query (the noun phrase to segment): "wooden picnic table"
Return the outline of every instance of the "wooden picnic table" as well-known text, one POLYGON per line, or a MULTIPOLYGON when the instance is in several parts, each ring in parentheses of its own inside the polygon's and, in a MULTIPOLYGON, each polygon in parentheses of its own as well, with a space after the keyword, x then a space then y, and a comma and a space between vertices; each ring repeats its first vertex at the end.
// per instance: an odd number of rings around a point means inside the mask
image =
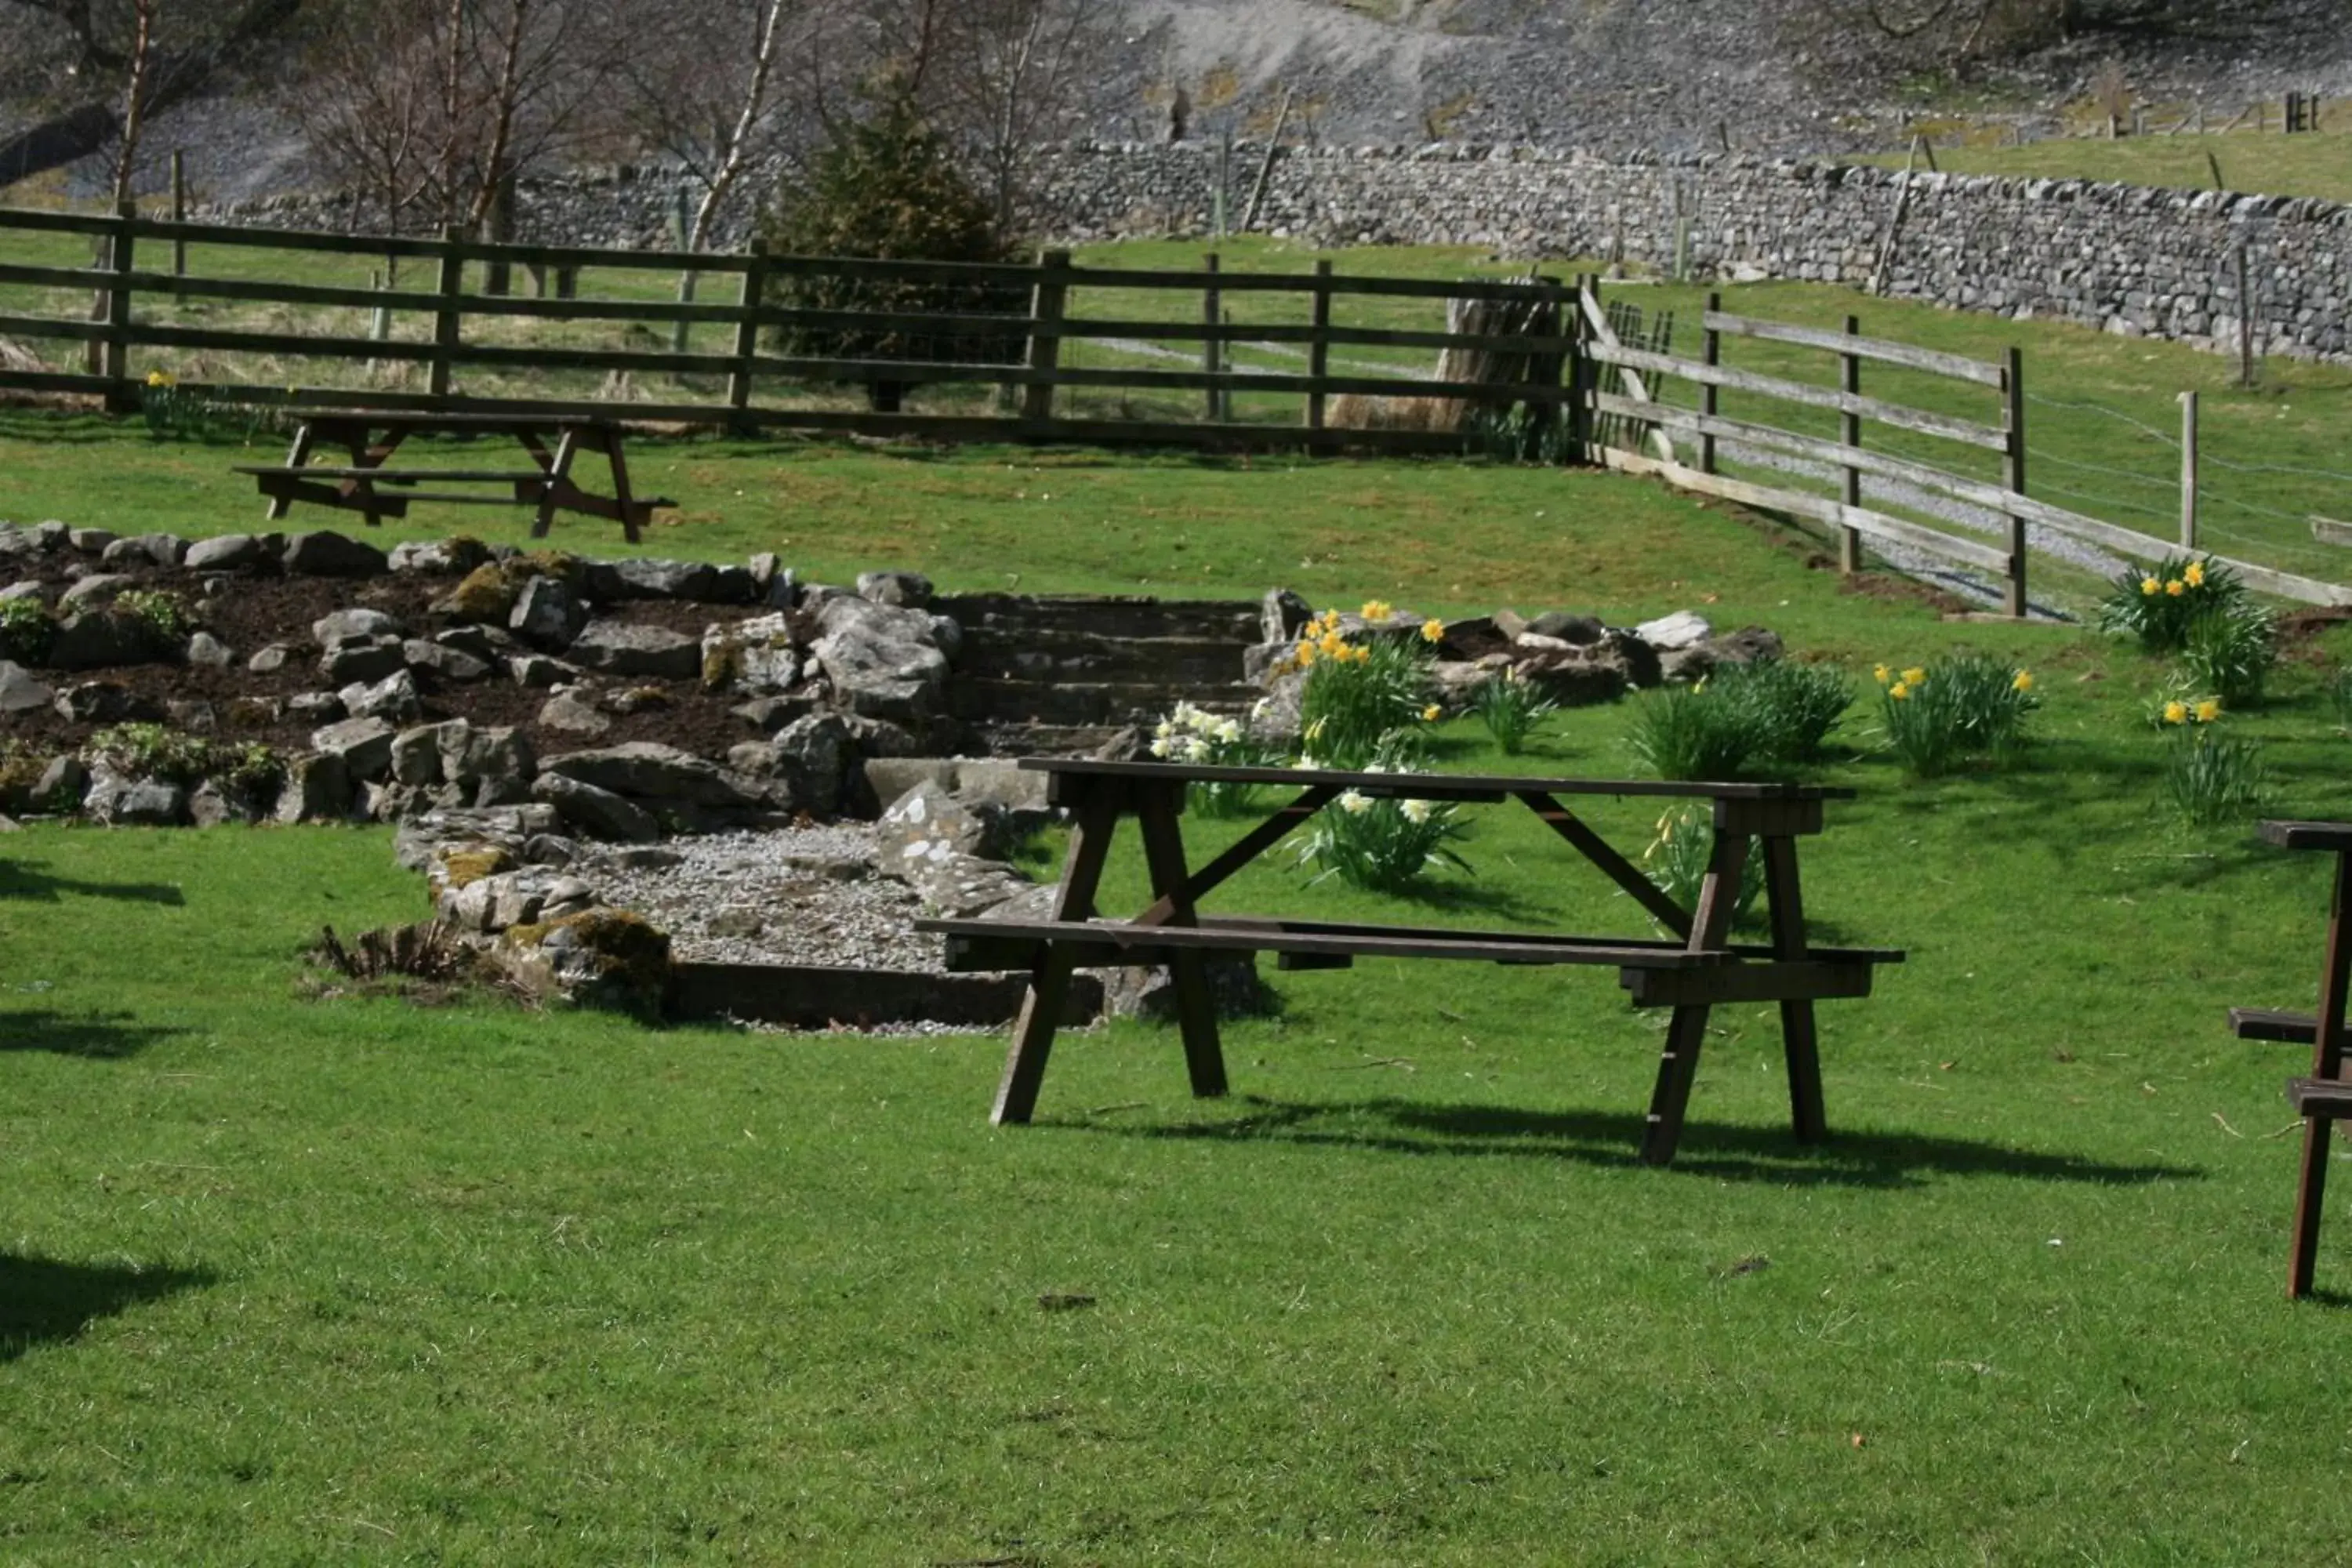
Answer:
POLYGON ((385 516, 404 517, 414 502, 536 506, 533 537, 545 537, 558 510, 572 510, 622 522, 627 540, 635 543, 655 510, 677 504, 666 499, 639 499, 632 495, 619 424, 607 418, 565 415, 407 413, 357 409, 307 411, 282 465, 238 466, 233 471, 254 476, 268 501, 268 519, 280 520, 294 500, 362 512, 371 527, 385 516), (512 437, 522 448, 530 463, 504 468, 394 468, 389 462, 409 437, 418 435, 512 437), (609 460, 615 493, 609 497, 586 493, 572 478, 572 462, 582 450, 600 452, 609 460), (311 463, 312 455, 320 447, 348 451, 349 465, 311 463), (413 487, 435 483, 493 488, 424 491, 413 487))
POLYGON ((1645 1163, 1666 1164, 1675 1151, 1713 1005, 1770 1000, 1779 1003, 1795 1136, 1803 1142, 1826 1137, 1813 1007, 1815 1000, 1867 995, 1875 964, 1902 961, 1899 950, 1809 947, 1799 879, 1797 840, 1822 832, 1825 800, 1852 798, 1852 790, 1781 784, 1674 783, 1361 772, 1023 758, 1020 767, 1049 773, 1048 800, 1071 813, 1074 833, 1048 920, 923 920, 917 929, 944 934, 950 971, 1027 969, 1031 977, 992 1115, 998 1125, 1030 1120, 1076 968, 1169 965, 1192 1093, 1213 1098, 1227 1091, 1217 1021, 1202 960, 1207 951, 1275 952, 1283 969, 1346 968, 1360 955, 1614 967, 1634 1006, 1673 1008, 1641 1149, 1645 1163), (1381 799, 1522 804, 1674 935, 1665 938, 1471 931, 1203 914, 1199 907, 1213 889, 1350 790, 1381 799), (1706 801, 1712 808, 1716 844, 1696 910, 1685 910, 1564 802, 1587 795, 1706 801), (1297 787, 1298 795, 1202 868, 1190 866, 1179 825, 1190 784, 1209 783, 1297 787), (1118 819, 1138 819, 1154 902, 1129 921, 1098 919, 1095 900, 1118 819), (1734 943, 1729 934, 1743 868, 1751 851, 1763 858, 1769 942, 1734 943))
POLYGON ((2352 1082, 2346 1079, 2347 982, 2352 982, 2352 823, 2266 820, 2258 826, 2263 841, 2286 849, 2332 851, 2336 857, 2315 1014, 2240 1007, 2229 1010, 2232 1030, 2242 1038, 2313 1046, 2311 1075, 2287 1080, 2286 1099, 2305 1124, 2290 1264, 2288 1297, 2299 1300, 2312 1290, 2333 1121, 2352 1115, 2352 1082))

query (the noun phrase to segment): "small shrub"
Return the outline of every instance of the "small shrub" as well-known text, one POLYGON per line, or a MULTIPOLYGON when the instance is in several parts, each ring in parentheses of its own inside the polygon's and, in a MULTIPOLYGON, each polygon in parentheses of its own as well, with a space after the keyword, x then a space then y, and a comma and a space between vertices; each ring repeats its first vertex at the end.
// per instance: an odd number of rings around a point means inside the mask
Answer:
MULTIPOLYGON (((1443 635, 1442 625, 1426 622, 1417 640, 1381 636, 1355 643, 1341 634, 1339 615, 1334 610, 1307 624, 1292 656, 1293 666, 1307 671, 1300 703, 1303 737, 1308 754, 1324 766, 1351 770, 1367 765, 1391 734, 1409 731, 1432 717, 1428 700, 1430 648, 1443 635)), ((1375 602, 1364 606, 1366 620, 1380 624, 1391 618, 1391 607, 1375 602)))
POLYGON ((2177 724, 2168 746, 2164 772, 2167 795, 2185 823, 2193 827, 2212 827, 2250 817, 2259 810, 2268 793, 2268 771, 2259 746, 2252 741, 2221 735, 2213 720, 2191 720, 2177 724))
MULTIPOLYGON (((1716 836, 1707 808, 1691 805, 1661 815, 1655 825, 1656 836, 1642 856, 1644 873, 1661 890, 1685 910, 1696 910, 1714 851, 1716 836)), ((1759 856, 1752 852, 1744 858, 1733 918, 1735 925, 1748 921, 1762 890, 1764 872, 1759 856)))
POLYGON ((114 608, 141 623, 153 647, 165 651, 176 651, 186 640, 194 624, 184 599, 169 590, 129 590, 119 594, 114 600, 114 608))
POLYGON ((92 735, 86 748, 86 757, 92 762, 102 761, 127 776, 164 780, 188 786, 201 780, 207 772, 210 748, 203 739, 152 722, 132 722, 109 727, 92 735))
MULTIPOLYGON (((1242 767, 1271 765, 1281 761, 1277 753, 1251 736, 1243 721, 1215 714, 1187 702, 1180 702, 1171 715, 1156 727, 1150 749, 1153 757, 1203 765, 1242 767)), ((1243 783, 1193 783, 1188 787, 1188 808, 1205 817, 1229 817, 1246 814, 1254 805, 1259 787, 1243 783)))
POLYGON ((1964 654, 1898 671, 1881 665, 1875 673, 1882 689, 1882 727, 1887 743, 1915 777, 1937 777, 1973 757, 2005 763, 2023 742, 2026 720, 2039 705, 2031 672, 1984 655, 1964 654))
POLYGON ((0 601, 0 656, 22 664, 37 664, 46 659, 57 631, 56 622, 40 601, 30 597, 0 601))
POLYGON ((2246 602, 2247 588, 2232 571, 2210 557, 2167 557, 2153 573, 2125 572, 2098 609, 2102 627, 2136 637, 2145 652, 2165 656, 2186 647, 2192 624, 2206 614, 2233 608, 2246 602))
POLYGON ((1752 723, 1758 760, 1773 763, 1800 764, 1820 760, 1827 739, 1853 700, 1853 687, 1845 673, 1833 667, 1771 659, 1722 669, 1710 681, 1726 698, 1748 709, 1752 723))
MULTIPOLYGON (((1316 881, 1334 877, 1357 889, 1394 894, 1407 891, 1428 873, 1450 865, 1467 873, 1471 866, 1452 846, 1468 837, 1468 826, 1453 803, 1381 798, 1350 789, 1318 814, 1301 838, 1299 863, 1321 868, 1316 881)), ((1369 763, 1369 771, 1398 771, 1399 764, 1411 761, 1412 746, 1391 744, 1369 763)))
POLYGON ((1505 754, 1518 755, 1548 718, 1557 711, 1557 703, 1546 696, 1514 666, 1485 681, 1470 706, 1505 754))
POLYGON ((2211 608, 2190 623, 2180 654, 2183 668, 2194 685, 2214 692, 2231 708, 2259 704, 2268 675, 2277 658, 2274 619, 2266 609, 2248 600, 2211 608))
POLYGON ((1669 687, 1643 697, 1636 707, 1627 742, 1640 762, 1663 779, 1679 781, 1720 780, 1740 777, 1761 747, 1753 709, 1704 680, 1690 687, 1669 687))

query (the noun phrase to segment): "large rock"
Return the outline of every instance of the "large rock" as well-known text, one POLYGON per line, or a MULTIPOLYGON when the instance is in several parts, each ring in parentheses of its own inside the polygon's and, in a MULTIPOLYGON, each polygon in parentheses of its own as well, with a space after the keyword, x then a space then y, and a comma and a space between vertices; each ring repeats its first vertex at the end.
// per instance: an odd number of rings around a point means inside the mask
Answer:
POLYGON ((471 683, 488 679, 494 672, 492 664, 481 658, 438 641, 410 637, 402 643, 404 658, 410 668, 430 671, 438 679, 454 683, 471 683))
POLYGON ((585 837, 610 841, 650 843, 660 837, 659 824, 653 815, 621 795, 557 773, 542 772, 530 784, 531 797, 552 806, 566 826, 585 837))
POLYGON ((569 647, 589 623, 589 614, 579 595, 558 576, 533 576, 523 584, 509 617, 509 629, 541 647, 559 649, 569 647))
POLYGON ((1693 647, 1706 641, 1712 635, 1712 625, 1703 616, 1693 611, 1682 611, 1641 624, 1634 628, 1634 635, 1662 653, 1693 647))
POLYGON ((74 755, 56 757, 49 763, 33 786, 34 803, 37 808, 63 812, 78 810, 86 795, 91 780, 89 770, 74 755))
POLYGON ((182 563, 190 572, 197 573, 252 570, 266 564, 271 554, 264 540, 248 534, 227 534, 197 541, 189 545, 182 563))
POLYGON ((556 692, 541 709, 536 721, 543 728, 590 738, 601 736, 612 730, 614 721, 596 705, 593 690, 573 687, 556 692))
POLYGON ((407 663, 403 639, 391 633, 356 635, 332 642, 322 655, 318 668, 321 679, 339 687, 355 682, 363 683, 379 681, 404 670, 407 663))
POLYGON ((1702 642, 1666 653, 1662 659, 1662 678, 1670 681, 1695 682, 1727 666, 1742 666, 1783 658, 1784 647, 1777 634, 1759 626, 1749 626, 1736 632, 1712 637, 1702 642))
POLYGON ((898 875, 897 867, 914 864, 940 851, 999 859, 1003 845, 993 815, 976 810, 956 798, 937 781, 926 779, 888 805, 877 826, 877 862, 886 874, 898 875))
POLYGON ((1313 618, 1313 608, 1304 597, 1288 589, 1276 588, 1268 591, 1261 604, 1261 641, 1267 644, 1293 645, 1307 622, 1313 618))
POLYGON ((588 564, 586 574, 587 595, 598 603, 654 599, 710 602, 718 588, 720 569, 709 563, 667 561, 640 558, 626 558, 588 564))
POLYGON ((356 681, 341 689, 338 693, 347 714, 355 719, 382 719, 399 723, 414 721, 421 712, 421 698, 412 675, 404 665, 393 673, 372 683, 356 681))
MULTIPOLYGON (((442 782, 441 731, 446 725, 418 726, 400 731, 394 740, 391 762, 391 775, 394 783, 413 787, 435 785, 442 782)), ((463 720, 449 722, 463 725, 463 720)))
POLYGON ((184 655, 186 663, 194 667, 225 669, 234 662, 234 651, 209 632, 199 630, 189 637, 184 655))
POLYGON ((701 643, 701 679, 707 690, 733 690, 751 697, 779 696, 793 687, 799 677, 799 664, 791 632, 789 616, 782 612, 750 618, 732 625, 712 624, 705 628, 701 643))
POLYGON ((946 919, 976 918, 1031 891, 1035 887, 1000 861, 955 851, 943 841, 935 840, 877 861, 877 870, 908 884, 929 912, 946 919))
POLYGON ((927 608, 933 597, 934 588, 931 580, 922 574, 908 571, 879 571, 862 574, 856 581, 856 591, 859 596, 876 604, 918 609, 927 608))
POLYGON ((529 798, 529 785, 537 770, 534 752, 527 734, 512 726, 475 728, 462 720, 438 726, 441 774, 445 782, 467 793, 477 808, 520 803, 529 798))
POLYGON ((831 685, 837 703, 853 713, 921 727, 942 710, 950 667, 930 616, 919 611, 885 605, 856 598, 836 598, 826 601, 816 614, 820 634, 811 651, 831 685))
POLYGON ((185 787, 169 781, 127 778, 104 768, 97 770, 82 807, 90 818, 108 826, 178 826, 188 821, 188 795, 185 787))
POLYGON ((350 578, 362 578, 381 574, 390 570, 386 554, 373 546, 326 530, 294 535, 288 544, 282 559, 284 569, 291 574, 350 578))
POLYGON ((1657 684, 1659 678, 1656 655, 1638 640, 1613 636, 1593 645, 1541 647, 1517 661, 1517 671, 1541 694, 1561 707, 1589 706, 1614 701, 1633 687, 1657 684))
POLYGON ((165 721, 169 712, 163 702, 135 692, 117 681, 94 680, 60 688, 53 700, 53 710, 68 721, 88 724, 110 724, 165 721))
POLYGON ((805 810, 823 816, 833 816, 845 807, 856 743, 851 729, 838 716, 828 712, 807 715, 790 723, 767 742, 747 742, 730 751, 730 764, 737 773, 765 782, 769 803, 783 809, 805 810))
POLYGON ((736 808, 757 807, 763 798, 755 783, 677 748, 655 742, 636 742, 604 749, 567 753, 545 759, 541 774, 556 773, 636 801, 736 808))
MULTIPOLYGON (((1171 1022, 1176 1019, 1176 987, 1171 971, 1166 966, 1144 968, 1121 968, 1098 971, 1104 988, 1106 1016, 1171 1022)), ((1202 954, 1206 979, 1217 1016, 1226 1019, 1262 1016, 1274 1010, 1274 998, 1259 979, 1255 952, 1207 952, 1202 954)))
POLYGON ((593 885, 551 868, 528 867, 495 872, 446 887, 436 897, 436 915, 460 931, 477 933, 497 933, 517 926, 563 919, 596 906, 598 894, 593 885))
POLYGON ((352 783, 387 777, 392 761, 394 742, 398 732, 394 725, 377 718, 358 717, 345 720, 314 731, 310 739, 314 752, 340 759, 352 783))
POLYGON ((373 607, 352 606, 336 610, 314 621, 311 626, 312 638, 322 647, 332 647, 343 642, 391 636, 396 639, 404 634, 403 626, 394 616, 373 607))
POLYGON ((281 824, 342 821, 350 816, 355 784, 341 753, 319 752, 291 759, 272 815, 281 824))
POLYGON ((605 618, 593 623, 572 643, 567 651, 570 660, 583 668, 625 678, 693 679, 698 676, 702 664, 699 640, 661 626, 630 624, 605 618))
POLYGON ((49 706, 57 695, 54 689, 12 661, 0 660, 0 714, 16 714, 37 710, 49 706))

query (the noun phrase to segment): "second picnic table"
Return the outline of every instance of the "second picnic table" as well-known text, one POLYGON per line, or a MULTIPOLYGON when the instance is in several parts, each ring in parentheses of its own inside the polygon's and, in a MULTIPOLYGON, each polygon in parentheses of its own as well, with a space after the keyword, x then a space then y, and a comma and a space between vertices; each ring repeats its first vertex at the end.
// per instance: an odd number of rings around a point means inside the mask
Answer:
POLYGON ((475 414, 395 412, 355 409, 307 411, 282 465, 240 465, 233 471, 256 477, 261 493, 269 498, 268 519, 281 519, 294 500, 361 512, 372 527, 383 516, 404 517, 411 502, 521 505, 536 508, 533 536, 545 536, 557 510, 571 510, 621 522, 627 541, 635 542, 655 510, 677 504, 666 499, 638 499, 632 494, 620 426, 610 419, 557 414, 475 414), (390 461, 408 438, 418 436, 509 437, 520 445, 528 462, 500 468, 392 467, 390 461), (609 497, 588 493, 571 477, 574 459, 581 451, 596 451, 608 460, 614 493, 609 497), (348 465, 314 464, 311 459, 320 447, 349 452, 348 465), (507 487, 506 495, 493 489, 418 490, 417 484, 507 487))
POLYGON ((1673 1008, 1641 1150, 1645 1163, 1669 1163, 1678 1142, 1712 1005, 1769 1001, 1779 1003, 1795 1137, 1809 1143, 1827 1136, 1812 1003, 1869 994, 1874 965, 1902 961, 1899 950, 1809 947, 1798 870, 1797 840, 1822 831, 1824 801, 1852 798, 1852 790, 1770 783, 1678 783, 1360 772, 1065 759, 1023 759, 1021 767, 1048 773, 1048 800, 1071 813, 1073 834, 1049 920, 922 920, 917 928, 944 935, 950 971, 1027 969, 1031 979, 992 1112, 997 1124, 1030 1120, 1076 968, 1169 965, 1193 1094, 1212 1098, 1227 1090, 1218 1026, 1202 961, 1206 951, 1274 952, 1282 968, 1345 968, 1360 956, 1464 959, 1514 964, 1613 965, 1634 1006, 1673 1008), (1202 913, 1198 906, 1212 891, 1348 792, 1378 798, 1465 803, 1520 802, 1674 935, 1661 939, 1361 925, 1202 913), (1716 842, 1696 910, 1685 910, 1563 801, 1591 795, 1696 800, 1711 805, 1716 842), (1299 795, 1196 871, 1189 866, 1180 829, 1187 792, 1193 783, 1298 787, 1299 795), (1095 904, 1111 841, 1122 816, 1138 820, 1154 901, 1129 921, 1097 919, 1095 904), (1742 871, 1751 852, 1761 857, 1770 942, 1758 945, 1729 941, 1742 871))

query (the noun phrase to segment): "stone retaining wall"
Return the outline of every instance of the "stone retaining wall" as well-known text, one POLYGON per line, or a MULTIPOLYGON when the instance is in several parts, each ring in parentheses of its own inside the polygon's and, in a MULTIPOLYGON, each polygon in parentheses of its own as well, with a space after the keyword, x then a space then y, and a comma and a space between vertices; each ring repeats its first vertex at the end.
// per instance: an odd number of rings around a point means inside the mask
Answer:
MULTIPOLYGON (((1325 245, 1418 243, 1486 246, 1509 256, 1595 257, 1666 270, 1682 243, 1694 274, 1738 279, 1770 278, 1863 284, 1874 271, 1906 176, 1892 170, 1733 157, 1614 163, 1535 148, 1286 149, 1272 164, 1254 228, 1325 245)), ((1886 284, 1889 294, 2011 316, 2060 318, 2124 334, 2234 344, 2239 316, 2235 257, 2242 247, 2251 258, 2256 344, 2263 353, 2352 359, 2352 208, 2316 200, 2164 190, 2098 183, 1915 174, 1886 284)), ((1044 153, 1046 232, 1067 242, 1207 232, 1219 156, 1205 146, 1078 143, 1044 153)), ((677 177, 658 170, 624 169, 530 183, 521 191, 521 237, 542 241, 661 247, 677 177)), ((348 229, 358 214, 334 198, 285 198, 223 211, 233 221, 348 229)), ((1234 153, 1232 201, 1237 221, 1263 167, 1264 149, 1242 146, 1234 153)), ((740 241, 749 214, 736 213, 721 239, 740 241)))

